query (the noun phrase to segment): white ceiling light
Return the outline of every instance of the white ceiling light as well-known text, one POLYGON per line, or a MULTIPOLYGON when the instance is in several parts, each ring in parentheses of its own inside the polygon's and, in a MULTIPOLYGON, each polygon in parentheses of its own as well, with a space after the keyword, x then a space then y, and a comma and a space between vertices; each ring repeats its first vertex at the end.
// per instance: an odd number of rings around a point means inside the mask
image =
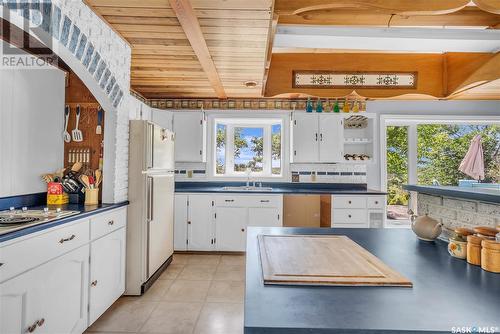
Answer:
POLYGON ((450 52, 500 52, 500 30, 493 29, 489 30, 456 29, 410 28, 356 28, 313 26, 293 26, 279 25, 274 40, 273 51, 277 51, 281 48, 285 49, 300 48, 333 49, 369 51, 437 53, 450 52))

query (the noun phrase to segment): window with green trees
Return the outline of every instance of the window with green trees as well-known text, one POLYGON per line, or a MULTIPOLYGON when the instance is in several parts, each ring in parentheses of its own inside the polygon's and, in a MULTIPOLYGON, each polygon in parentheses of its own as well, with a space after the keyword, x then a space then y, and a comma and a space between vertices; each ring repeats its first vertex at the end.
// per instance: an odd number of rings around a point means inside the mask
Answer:
POLYGON ((238 121, 234 119, 225 120, 221 119, 216 121, 215 132, 216 130, 215 157, 215 174, 229 176, 242 176, 246 175, 247 171, 256 176, 282 176, 282 123, 281 119, 269 119, 246 121, 238 121))

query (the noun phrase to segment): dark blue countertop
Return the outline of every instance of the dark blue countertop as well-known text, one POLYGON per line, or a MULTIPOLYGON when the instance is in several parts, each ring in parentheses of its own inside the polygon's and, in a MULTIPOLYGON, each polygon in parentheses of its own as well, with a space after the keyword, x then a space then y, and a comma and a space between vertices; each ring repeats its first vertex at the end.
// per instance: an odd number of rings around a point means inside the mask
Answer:
POLYGON ((328 229, 284 228, 257 228, 249 227, 247 241, 245 311, 244 334, 265 333, 293 334, 314 333, 450 333, 454 327, 491 327, 498 333, 500 329, 500 275, 487 272, 462 260, 451 257, 444 242, 424 242, 417 239, 410 229, 328 229), (413 288, 393 287, 334 287, 280 286, 263 284, 257 237, 258 234, 335 234, 346 235, 413 282, 413 288))
POLYGON ((367 195, 385 195, 386 193, 380 191, 367 189, 366 184, 339 184, 317 183, 277 183, 263 182, 262 187, 271 187, 272 190, 253 191, 237 190, 227 190, 223 188, 229 186, 234 187, 247 185, 245 182, 176 182, 175 188, 175 192, 180 193, 242 193, 249 194, 255 193, 276 194, 344 194, 367 195))
MULTIPOLYGON (((102 204, 90 206, 86 206, 82 204, 69 204, 58 206, 56 207, 61 207, 63 210, 80 211, 80 213, 75 215, 42 224, 27 227, 23 229, 0 235, 0 243, 4 241, 9 240, 26 235, 67 223, 93 215, 118 208, 129 204, 129 201, 113 204, 102 204)), ((41 209, 47 205, 43 205, 41 206, 30 206, 29 209, 41 209)))
POLYGON ((451 197, 496 203, 500 203, 500 190, 495 189, 479 188, 468 187, 448 186, 435 186, 413 185, 404 185, 403 187, 405 190, 418 192, 428 194, 442 196, 451 197))

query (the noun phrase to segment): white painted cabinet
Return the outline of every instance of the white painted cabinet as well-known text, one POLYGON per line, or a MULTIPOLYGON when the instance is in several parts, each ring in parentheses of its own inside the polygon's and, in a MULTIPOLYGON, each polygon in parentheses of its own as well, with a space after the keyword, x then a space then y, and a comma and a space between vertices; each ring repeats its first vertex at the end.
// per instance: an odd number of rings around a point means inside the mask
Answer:
POLYGON ((83 333, 87 327, 88 279, 88 255, 89 249, 86 245, 14 278, 0 285, 0 333, 83 333))
POLYGON ((93 323, 105 311, 123 294, 125 287, 125 264, 126 242, 126 230, 123 227, 91 243, 90 252, 90 279, 89 310, 89 325, 93 323))
POLYGON ((385 196, 381 195, 332 195, 331 227, 336 228, 378 228, 383 227, 383 223, 385 215, 385 196))
POLYGON ((282 215, 280 207, 272 207, 268 208, 264 207, 249 207, 248 210, 248 226, 271 227, 275 227, 282 226, 281 215, 282 215))
POLYGON ((175 162, 206 162, 206 122, 204 113, 200 112, 174 112, 173 126, 176 137, 175 162))
POLYGON ((177 193, 175 197, 175 216, 174 243, 176 251, 244 251, 246 246, 246 232, 247 226, 263 226, 267 227, 282 226, 282 195, 248 194, 185 194, 177 193))
POLYGON ((174 250, 179 251, 209 251, 213 249, 213 240, 214 236, 213 221, 213 196, 208 194, 175 194, 175 210, 174 214, 175 218, 174 233, 174 250))
POLYGON ((245 251, 246 245, 246 225, 247 208, 241 207, 216 207, 216 229, 215 240, 216 250, 221 251, 245 251))
POLYGON ((297 163, 334 163, 343 161, 343 148, 344 144, 343 131, 343 116, 334 114, 306 113, 301 113, 295 112, 293 116, 292 162, 297 163))
POLYGON ((83 333, 90 324, 115 302, 124 291, 125 283, 126 207, 59 226, 0 244, 0 262, 5 263, 0 268, 0 278, 3 282, 0 286, 0 333, 83 333))
POLYGON ((306 163, 317 162, 319 159, 319 146, 318 119, 317 115, 313 115, 305 113, 293 113, 293 151, 292 157, 294 163, 306 163))
POLYGON ((186 251, 188 242, 188 195, 184 194, 175 194, 174 215, 174 251, 186 251))
POLYGON ((343 129, 343 117, 339 117, 338 115, 324 114, 319 114, 319 161, 323 163, 336 162, 340 162, 344 160, 343 153, 344 142, 343 129))

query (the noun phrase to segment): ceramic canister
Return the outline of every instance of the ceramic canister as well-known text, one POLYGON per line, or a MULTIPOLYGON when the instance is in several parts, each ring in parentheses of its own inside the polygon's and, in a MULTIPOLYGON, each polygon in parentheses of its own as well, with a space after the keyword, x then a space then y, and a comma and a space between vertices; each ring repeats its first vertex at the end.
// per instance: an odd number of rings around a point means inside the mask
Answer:
POLYGON ((450 238, 448 246, 448 251, 450 255, 457 258, 464 259, 467 257, 467 242, 461 240, 457 238, 450 238))

